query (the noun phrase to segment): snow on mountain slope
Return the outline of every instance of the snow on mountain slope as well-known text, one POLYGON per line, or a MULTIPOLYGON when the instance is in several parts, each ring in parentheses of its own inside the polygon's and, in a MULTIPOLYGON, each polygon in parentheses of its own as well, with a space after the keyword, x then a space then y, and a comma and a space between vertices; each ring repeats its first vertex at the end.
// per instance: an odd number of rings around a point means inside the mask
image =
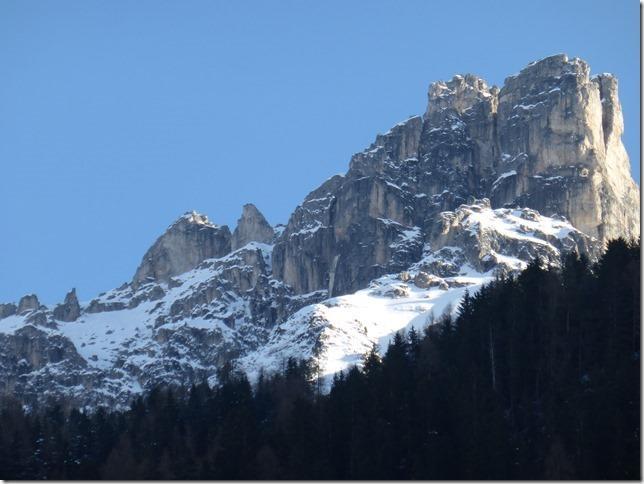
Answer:
POLYGON ((208 331, 219 336, 224 343, 237 344, 238 335, 225 321, 235 321, 231 326, 242 327, 247 311, 247 301, 228 292, 224 295, 226 300, 209 306, 206 311, 199 313, 199 306, 193 309, 190 317, 172 317, 181 303, 205 288, 220 284, 225 272, 233 270, 252 271, 252 267, 244 265, 242 253, 260 251, 262 259, 269 261, 272 247, 266 244, 251 242, 247 246, 224 257, 207 261, 195 269, 175 277, 172 284, 147 285, 140 288, 135 297, 149 296, 131 308, 132 293, 127 290, 113 290, 94 300, 101 304, 123 304, 129 306, 122 309, 104 312, 85 312, 77 321, 58 324, 57 332, 73 341, 80 354, 93 366, 99 368, 108 368, 118 362, 125 365, 133 358, 138 366, 143 367, 153 361, 161 349, 154 336, 158 336, 157 328, 178 330, 184 328, 208 331), (155 296, 149 294, 158 291, 155 296), (149 355, 146 359, 141 355, 149 355))
MULTIPOLYGON (((280 312, 270 306, 279 301, 283 311, 289 310, 288 287, 270 278, 270 260, 272 245, 251 242, 224 257, 206 260, 194 269, 164 281, 124 285, 81 305, 81 314, 75 321, 62 321, 55 318, 52 310, 40 306, 0 319, 0 388, 11 389, 29 403, 40 401, 47 394, 66 397, 84 405, 107 404, 124 405, 136 394, 156 384, 183 384, 212 378, 225 362, 261 345, 267 335, 272 319, 279 317, 280 312)), ((295 309, 307 302, 306 298, 297 298, 295 309)))
POLYGON ((240 367, 254 380, 262 370, 269 372, 279 371, 289 357, 300 358, 312 358, 319 367, 319 376, 328 379, 336 373, 361 364, 364 357, 375 343, 383 352, 397 331, 409 331, 413 327, 420 331, 430 324, 434 316, 457 307, 466 290, 475 291, 485 282, 492 280, 494 276, 480 274, 470 277, 466 286, 444 290, 439 288, 424 289, 402 282, 396 275, 385 276, 373 282, 371 287, 352 294, 334 298, 303 308, 278 327, 264 347, 240 360, 240 367))
MULTIPOLYGON (((406 271, 381 277, 371 282, 369 287, 348 295, 332 298, 303 308, 274 329, 267 343, 260 349, 240 359, 240 368, 254 378, 262 371, 279 371, 289 358, 312 358, 318 367, 318 374, 328 382, 335 373, 359 364, 375 343, 383 354, 396 332, 408 332, 412 327, 420 331, 447 311, 455 312, 466 291, 474 292, 498 275, 517 274, 535 257, 541 257, 544 263, 557 266, 563 251, 587 250, 588 239, 563 219, 543 217, 529 209, 491 209, 487 200, 480 200, 473 204, 460 206, 455 212, 443 212, 441 229, 424 248, 424 256, 406 271), (447 245, 457 241, 459 246, 447 245)), ((401 243, 410 238, 402 234, 401 243)))

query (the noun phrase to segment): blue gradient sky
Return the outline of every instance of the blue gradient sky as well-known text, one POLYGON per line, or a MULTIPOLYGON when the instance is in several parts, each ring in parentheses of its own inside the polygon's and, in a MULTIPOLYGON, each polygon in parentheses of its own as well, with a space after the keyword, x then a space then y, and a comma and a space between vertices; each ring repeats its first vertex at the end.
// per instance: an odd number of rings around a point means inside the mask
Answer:
MULTIPOLYGON (((594 73, 611 72, 618 76, 626 126, 625 143, 634 164, 639 158, 639 4, 636 0, 460 1, 199 1, 46 1, 4 0, 0 3, 0 221, 0 301, 10 301, 35 291, 47 305, 62 300, 67 290, 75 286, 84 301, 131 278, 145 250, 176 217, 191 208, 207 213, 216 223, 234 225, 245 202, 254 202, 272 223, 286 222, 289 214, 307 193, 331 175, 345 171, 351 154, 366 147, 376 135, 409 115, 424 112, 428 83, 470 71, 498 84, 532 60, 562 52, 588 60, 594 73)), ((639 168, 634 165, 634 175, 639 182, 639 168)))

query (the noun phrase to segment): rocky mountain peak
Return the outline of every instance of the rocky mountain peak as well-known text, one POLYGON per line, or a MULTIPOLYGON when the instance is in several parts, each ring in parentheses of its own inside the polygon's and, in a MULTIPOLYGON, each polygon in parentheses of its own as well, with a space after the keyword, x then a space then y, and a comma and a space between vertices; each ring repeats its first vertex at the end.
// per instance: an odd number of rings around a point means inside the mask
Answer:
POLYGON ((170 277, 181 274, 194 268, 206 259, 220 257, 230 252, 231 248, 231 234, 227 225, 219 226, 210 222, 207 216, 194 212, 190 212, 185 214, 169 227, 163 235, 159 237, 145 255, 133 278, 133 284, 138 286, 143 283, 153 281, 168 281, 170 277))
POLYGON ((238 220, 237 226, 232 234, 231 245, 232 251, 240 248, 252 241, 264 243, 270 243, 273 239, 275 235, 274 230, 266 220, 262 213, 258 210, 256 206, 252 204, 244 204, 241 216, 238 220))
POLYGON ((396 125, 363 151, 352 156, 348 175, 330 179, 311 193, 293 214, 273 253, 273 274, 301 293, 324 290, 334 295, 355 291, 373 279, 398 267, 403 256, 396 252, 397 240, 418 228, 424 232, 442 211, 454 210, 471 198, 489 199, 492 208, 528 207, 546 216, 563 217, 578 229, 602 243, 619 236, 639 238, 639 191, 630 174, 630 163, 621 140, 623 125, 614 76, 603 74, 591 79, 588 63, 560 54, 531 63, 517 74, 507 78, 501 89, 490 87, 483 79, 471 74, 454 76, 451 80, 430 84, 427 109, 423 117, 414 116, 396 125))
POLYGON ((447 108, 452 109, 459 113, 462 113, 477 103, 484 100, 492 101, 499 89, 494 86, 490 89, 486 82, 481 78, 472 74, 456 75, 449 81, 438 81, 430 84, 428 95, 428 106, 425 116, 428 117, 434 113, 447 108))
POLYGON ((209 219, 207 215, 199 213, 193 210, 194 211, 187 212, 176 221, 175 224, 179 223, 184 224, 193 224, 212 227, 217 227, 217 225, 212 223, 209 219))
POLYGON ((576 57, 571 59, 565 54, 556 54, 531 62, 517 74, 509 76, 504 80, 504 87, 508 90, 512 90, 523 89, 523 93, 527 92, 541 82, 552 80, 560 80, 562 76, 571 75, 569 76, 578 77, 581 83, 589 81, 590 72, 590 66, 584 61, 576 57))
POLYGON ((82 312, 77 297, 75 288, 73 288, 66 296, 63 304, 57 306, 53 312, 53 317, 57 320, 67 322, 71 322, 77 320, 82 312))
POLYGON ((623 125, 615 78, 607 73, 590 79, 590 68, 585 61, 560 54, 530 64, 516 75, 508 77, 499 94, 497 125, 501 158, 498 171, 505 173, 516 170, 517 177, 506 180, 512 187, 509 192, 500 187, 498 203, 508 203, 512 199, 547 214, 558 213, 565 216, 580 230, 603 241, 620 236, 639 237, 639 190, 630 176, 630 162, 621 140, 623 125))
POLYGON ((22 297, 18 303, 17 312, 19 315, 25 312, 32 311, 39 309, 40 305, 38 298, 35 294, 30 294, 22 297))

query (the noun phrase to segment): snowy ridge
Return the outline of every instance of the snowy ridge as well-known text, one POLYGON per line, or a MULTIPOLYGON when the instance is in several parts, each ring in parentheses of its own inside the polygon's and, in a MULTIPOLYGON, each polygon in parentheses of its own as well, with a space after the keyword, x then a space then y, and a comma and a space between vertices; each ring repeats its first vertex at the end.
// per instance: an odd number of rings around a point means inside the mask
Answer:
POLYGON ((321 303, 306 307, 296 313, 274 331, 267 344, 258 351, 240 359, 240 367, 254 380, 262 370, 268 372, 279 371, 289 357, 300 358, 313 358, 319 369, 318 375, 328 383, 333 375, 354 365, 360 365, 374 343, 382 350, 386 350, 388 344, 397 331, 407 331, 413 327, 421 331, 432 321, 434 316, 456 308, 466 289, 473 291, 493 277, 487 276, 471 277, 466 286, 449 290, 434 288, 427 290, 400 281, 396 275, 382 277, 373 282, 373 286, 350 295, 329 299, 321 303))
POLYGON ((217 225, 213 223, 209 220, 207 215, 199 213, 194 210, 190 212, 186 212, 183 216, 179 218, 179 221, 185 221, 192 224, 202 225, 212 227, 217 227, 217 225))
POLYGON ((262 276, 274 299, 284 289, 278 281, 269 281, 271 245, 252 242, 222 258, 205 260, 199 267, 174 278, 169 282, 151 283, 135 288, 129 285, 110 291, 91 301, 83 303, 81 316, 73 322, 55 321, 50 310, 40 309, 0 319, 0 337, 21 337, 20 331, 29 330, 30 338, 36 337, 49 342, 60 340, 71 343, 67 360, 42 362, 35 356, 32 361, 20 363, 19 375, 9 376, 13 366, 19 363, 11 355, 1 354, 6 379, 15 378, 21 392, 27 396, 35 395, 43 384, 37 375, 46 375, 57 383, 69 373, 83 375, 85 390, 61 384, 58 393, 71 398, 81 398, 85 404, 106 403, 125 404, 133 395, 159 383, 183 385, 187 381, 211 378, 218 366, 222 353, 239 353, 242 348, 254 348, 262 342, 265 332, 255 326, 256 318, 250 306, 259 304, 251 292, 239 290, 256 284, 262 276))

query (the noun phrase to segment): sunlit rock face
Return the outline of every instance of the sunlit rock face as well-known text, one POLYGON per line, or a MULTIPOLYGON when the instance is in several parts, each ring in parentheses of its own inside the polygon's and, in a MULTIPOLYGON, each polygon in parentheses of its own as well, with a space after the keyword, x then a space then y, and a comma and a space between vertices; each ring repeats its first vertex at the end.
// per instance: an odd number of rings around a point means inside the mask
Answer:
POLYGON ((639 190, 630 175, 630 162, 622 143, 623 119, 617 93, 617 81, 611 74, 604 74, 591 78, 589 66, 578 58, 570 60, 563 54, 530 65, 515 76, 508 78, 499 94, 498 129, 502 157, 499 171, 506 173, 514 170, 518 175, 507 177, 497 184, 493 199, 496 204, 515 202, 523 206, 529 206, 547 215, 554 213, 565 216, 580 230, 603 241, 620 236, 639 237, 639 190))
POLYGON ((231 364, 255 378, 263 371, 279 371, 289 357, 312 359, 327 383, 334 373, 359 363, 375 342, 383 351, 396 331, 421 330, 445 312, 454 311, 466 291, 473 292, 496 277, 519 273, 535 258, 548 265, 560 265, 562 255, 573 251, 595 260, 607 239, 639 237, 639 189, 631 178, 629 160, 621 140, 623 122, 615 78, 608 74, 591 77, 586 62, 557 55, 532 63, 498 88, 469 73, 430 85, 425 113, 406 119, 378 137, 367 149, 351 157, 348 173, 327 179, 294 210, 286 225, 271 226, 253 204, 245 205, 234 232, 190 211, 173 223, 146 252, 131 282, 79 303, 75 289, 50 310, 34 294, 0 305, 0 394, 13 394, 30 406, 57 397, 76 405, 125 407, 134 396, 158 385, 188 385, 206 380, 216 384, 220 369, 231 364))
POLYGON ((133 278, 133 284, 139 284, 151 281, 167 281, 171 277, 185 272, 194 268, 204 260, 215 257, 220 257, 230 252, 231 248, 231 233, 227 226, 219 226, 210 222, 205 215, 194 212, 186 214, 173 223, 145 254, 142 261, 133 278))
MULTIPOLYGON (((424 158, 430 166, 436 166, 444 183, 461 189, 459 194, 476 194, 489 197, 495 207, 507 205, 528 206, 546 215, 558 214, 565 217, 582 231, 603 241, 620 236, 639 237, 639 191, 630 174, 630 163, 622 142, 623 120, 617 92, 617 81, 611 74, 602 74, 591 78, 589 66, 583 60, 557 55, 530 64, 516 75, 508 77, 500 90, 471 75, 457 76, 449 82, 434 83, 430 88, 425 131, 424 158)), ((430 181, 429 188, 435 192, 436 188, 430 181)))
POLYGON ((617 93, 617 80, 608 73, 592 77, 585 61, 556 55, 530 64, 516 75, 508 77, 500 89, 471 74, 454 76, 450 81, 431 83, 427 108, 423 116, 411 117, 377 138, 369 148, 353 156, 347 176, 331 178, 307 197, 291 218, 275 249, 274 274, 301 293, 324 289, 335 295, 357 290, 375 277, 398 269, 419 255, 416 249, 402 254, 393 247, 394 240, 404 234, 425 232, 441 211, 454 209, 472 198, 489 198, 492 207, 531 207, 543 215, 564 217, 583 232, 603 243, 618 236, 639 238, 639 189, 631 177, 629 160, 621 140, 623 121, 617 93))
POLYGON ((232 250, 236 250, 250 242, 271 243, 275 236, 275 232, 263 215, 253 204, 246 204, 243 208, 242 214, 232 235, 231 244, 232 250))

